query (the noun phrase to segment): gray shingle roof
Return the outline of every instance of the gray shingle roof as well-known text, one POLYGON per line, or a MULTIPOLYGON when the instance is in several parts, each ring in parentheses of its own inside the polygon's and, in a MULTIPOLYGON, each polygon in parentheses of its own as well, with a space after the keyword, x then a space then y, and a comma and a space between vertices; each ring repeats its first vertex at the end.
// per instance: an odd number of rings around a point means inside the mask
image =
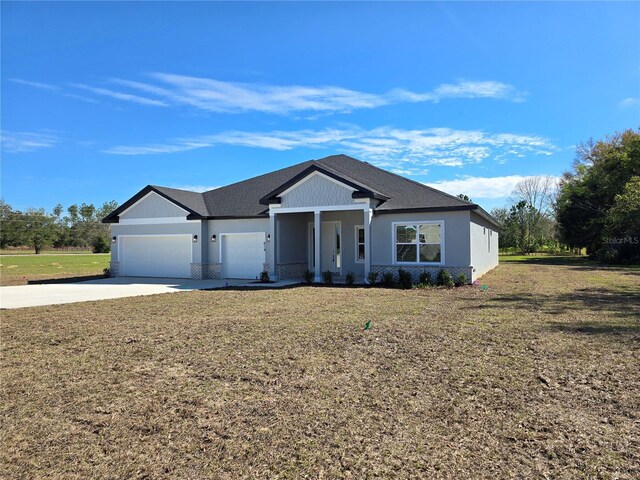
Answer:
MULTIPOLYGON (((377 207, 376 211, 381 213, 402 210, 415 210, 480 209, 486 215, 477 205, 403 177, 345 155, 334 155, 316 160, 312 160, 203 193, 199 193, 157 186, 151 186, 137 194, 152 189, 192 211, 194 216, 207 217, 249 217, 264 216, 268 214, 268 207, 260 203, 261 199, 309 168, 315 166, 363 186, 388 198, 377 207)), ((118 214, 119 209, 107 218, 118 214)))

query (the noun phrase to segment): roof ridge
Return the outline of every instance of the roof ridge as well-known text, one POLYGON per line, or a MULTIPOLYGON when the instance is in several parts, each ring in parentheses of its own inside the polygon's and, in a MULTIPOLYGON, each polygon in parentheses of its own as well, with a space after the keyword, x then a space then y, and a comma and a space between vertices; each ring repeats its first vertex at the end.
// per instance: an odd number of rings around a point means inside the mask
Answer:
POLYGON ((315 163, 315 160, 309 160, 295 164, 276 170, 255 176, 236 182, 221 186, 215 189, 209 190, 205 192, 202 192, 203 194, 208 193, 215 191, 219 191, 226 188, 239 185, 247 182, 256 180, 257 179, 293 168, 302 165, 309 163, 310 164, 315 163))
POLYGON ((418 186, 444 195, 457 200, 464 204, 473 205, 478 205, 476 203, 464 200, 457 196, 449 194, 445 192, 409 178, 394 173, 376 166, 368 162, 364 161, 342 154, 342 155, 346 157, 367 165, 374 169, 375 169, 388 175, 391 175, 399 178, 407 182, 413 183, 418 186))
POLYGON ((206 192, 198 192, 196 191, 177 188, 158 185, 149 184, 148 186, 153 188, 160 189, 164 189, 177 191, 194 194, 201 195, 206 192))

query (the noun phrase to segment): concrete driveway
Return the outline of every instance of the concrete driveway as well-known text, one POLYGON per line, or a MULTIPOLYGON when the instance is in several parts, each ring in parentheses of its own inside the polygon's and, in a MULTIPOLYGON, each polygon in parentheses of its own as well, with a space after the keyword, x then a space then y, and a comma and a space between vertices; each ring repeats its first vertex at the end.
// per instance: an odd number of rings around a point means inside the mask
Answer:
POLYGON ((119 277, 101 279, 75 283, 45 284, 0 287, 0 308, 8 309, 70 303, 128 297, 184 291, 216 288, 248 284, 249 280, 201 280, 119 277))

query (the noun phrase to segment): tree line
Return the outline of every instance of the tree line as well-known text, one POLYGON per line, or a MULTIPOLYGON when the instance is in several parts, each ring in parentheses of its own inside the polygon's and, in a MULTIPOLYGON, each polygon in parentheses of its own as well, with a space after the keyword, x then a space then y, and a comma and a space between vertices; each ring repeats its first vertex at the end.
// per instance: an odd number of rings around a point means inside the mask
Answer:
POLYGON ((518 183, 507 206, 493 209, 491 213, 501 223, 499 240, 501 249, 510 249, 525 254, 543 251, 552 253, 567 249, 580 250, 585 249, 590 256, 607 262, 640 263, 640 130, 626 130, 598 141, 590 140, 578 146, 576 158, 571 171, 565 172, 559 181, 551 177, 530 177, 518 183))
POLYGON ((100 222, 119 205, 114 201, 106 202, 100 207, 84 203, 79 206, 74 204, 66 208, 66 212, 62 205, 57 204, 50 213, 42 208, 37 209, 33 208, 22 211, 13 209, 5 200, 0 200, 0 248, 30 246, 38 254, 46 247, 78 247, 91 248, 94 253, 108 253, 110 249, 110 237, 109 226, 100 222))

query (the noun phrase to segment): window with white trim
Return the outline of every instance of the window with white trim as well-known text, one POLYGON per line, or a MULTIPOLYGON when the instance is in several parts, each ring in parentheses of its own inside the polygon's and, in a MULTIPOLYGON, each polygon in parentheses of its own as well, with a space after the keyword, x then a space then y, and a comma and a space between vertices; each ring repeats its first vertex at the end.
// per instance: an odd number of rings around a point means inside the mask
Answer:
POLYGON ((355 226, 355 258, 357 263, 363 263, 365 260, 365 231, 363 226, 355 226))
POLYGON ((441 263, 443 246, 442 243, 442 223, 405 223, 401 224, 395 224, 394 231, 395 239, 395 259, 396 263, 441 263))

